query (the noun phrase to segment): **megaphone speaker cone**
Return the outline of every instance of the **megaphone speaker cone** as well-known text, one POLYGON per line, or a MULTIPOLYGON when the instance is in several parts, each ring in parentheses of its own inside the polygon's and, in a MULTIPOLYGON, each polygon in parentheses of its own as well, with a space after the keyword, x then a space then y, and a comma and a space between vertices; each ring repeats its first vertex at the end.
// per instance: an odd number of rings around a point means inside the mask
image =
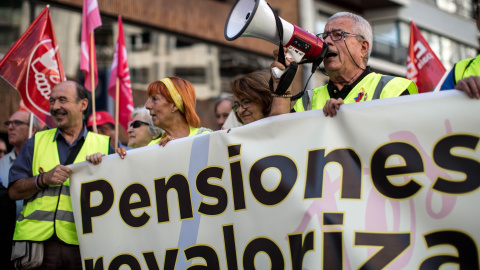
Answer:
POLYGON ((297 57, 288 56, 299 62, 302 58, 316 60, 323 50, 323 41, 316 36, 286 21, 279 17, 277 18, 270 6, 263 0, 237 0, 231 10, 226 23, 224 32, 225 38, 229 41, 235 40, 239 37, 253 37, 266 40, 276 45, 280 45, 280 36, 277 27, 277 19, 279 19, 283 29, 283 37, 282 42, 283 46, 297 55, 300 59, 296 59, 297 57))
POLYGON ((228 16, 224 32, 225 38, 229 41, 235 40, 243 34, 250 24, 258 7, 260 0, 237 0, 234 5, 228 16))

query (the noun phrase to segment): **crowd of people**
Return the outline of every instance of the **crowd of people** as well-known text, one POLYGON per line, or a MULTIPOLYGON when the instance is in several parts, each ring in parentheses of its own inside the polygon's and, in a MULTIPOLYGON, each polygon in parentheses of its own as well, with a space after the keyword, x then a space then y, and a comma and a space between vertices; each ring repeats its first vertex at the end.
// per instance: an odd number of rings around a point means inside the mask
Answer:
MULTIPOLYGON (((82 85, 72 81, 61 82, 52 89, 50 100, 50 112, 57 128, 40 131, 41 127, 37 120, 24 111, 15 112, 4 124, 8 131, 8 143, 14 148, 7 154, 6 142, 0 141, 0 193, 4 215, 0 245, 0 264, 7 269, 14 269, 10 258, 16 258, 15 263, 20 264, 25 251, 25 243, 43 243, 43 258, 36 267, 40 269, 81 269, 82 265, 69 192, 70 164, 87 160, 94 164, 102 163, 102 156, 115 153, 125 159, 129 150, 156 144, 164 146, 171 140, 208 133, 213 130, 201 127, 200 120, 195 111, 196 97, 194 86, 186 80, 178 77, 168 77, 151 83, 147 90, 148 96, 145 106, 134 110, 128 128, 128 146, 112 143, 115 133, 113 117, 107 112, 101 111, 96 113, 97 134, 92 132, 93 118, 84 121, 90 97, 88 92, 82 85), (28 138, 29 126, 32 126, 33 136, 28 138)), ((324 62, 325 70, 329 77, 328 84, 307 91, 297 100, 292 100, 292 88, 280 96, 273 93, 280 81, 265 70, 239 75, 230 82, 233 96, 220 99, 215 105, 214 112, 218 129, 224 127, 232 115, 243 126, 258 120, 275 115, 310 110, 323 110, 324 116, 335 116, 342 104, 417 94, 415 83, 404 78, 382 75, 371 71, 368 65, 373 39, 371 25, 360 16, 346 12, 340 12, 329 18, 324 31, 320 36, 329 47, 324 62)), ((479 57, 457 63, 444 84, 444 89, 461 89, 473 98, 480 98, 480 74, 479 57)), ((278 50, 270 68, 287 69, 291 59, 287 59, 284 66, 278 59, 278 50)), ((480 23, 477 17, 477 24, 480 30, 480 23)))

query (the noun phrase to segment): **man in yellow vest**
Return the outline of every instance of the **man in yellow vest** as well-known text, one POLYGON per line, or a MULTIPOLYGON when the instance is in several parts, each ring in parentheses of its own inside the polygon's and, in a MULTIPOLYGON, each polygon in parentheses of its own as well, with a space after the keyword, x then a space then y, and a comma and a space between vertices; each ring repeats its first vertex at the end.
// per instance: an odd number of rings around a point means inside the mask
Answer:
MULTIPOLYGON (((50 98, 50 113, 58 128, 38 132, 26 142, 11 168, 9 178, 9 195, 12 200, 25 199, 24 208, 17 220, 13 239, 15 243, 12 253, 12 259, 23 255, 20 248, 24 243, 39 242, 44 244, 44 256, 38 269, 82 269, 82 265, 71 203, 69 179, 71 170, 65 165, 85 161, 87 155, 98 152, 105 154, 114 153, 114 149, 110 145, 108 136, 88 132, 83 122, 83 115, 87 108, 89 92, 81 85, 72 81, 64 81, 53 87, 50 98)), ((15 263, 20 263, 18 259, 15 263)))
MULTIPOLYGON (((307 91, 299 98, 292 109, 297 112, 308 110, 323 109, 325 116, 335 116, 341 104, 365 101, 419 93, 414 82, 400 77, 386 76, 372 72, 367 64, 371 51, 373 39, 372 29, 370 25, 363 17, 347 12, 341 12, 335 14, 328 19, 324 32, 318 35, 328 46, 328 50, 323 62, 327 73, 330 79, 327 85, 307 91)), ((290 94, 279 96, 275 95, 271 115, 282 114, 290 112, 290 94)), ((284 70, 285 66, 275 60, 270 66, 284 70)), ((280 80, 272 76, 275 90, 280 80)), ((291 62, 286 59, 286 66, 291 62)))
MULTIPOLYGON (((471 98, 480 99, 480 54, 475 58, 471 58, 465 59, 456 63, 443 82, 439 90, 446 90, 455 89, 463 91, 471 98)), ((475 5, 476 15, 476 22, 478 30, 480 31, 480 1, 477 0, 475 5)))

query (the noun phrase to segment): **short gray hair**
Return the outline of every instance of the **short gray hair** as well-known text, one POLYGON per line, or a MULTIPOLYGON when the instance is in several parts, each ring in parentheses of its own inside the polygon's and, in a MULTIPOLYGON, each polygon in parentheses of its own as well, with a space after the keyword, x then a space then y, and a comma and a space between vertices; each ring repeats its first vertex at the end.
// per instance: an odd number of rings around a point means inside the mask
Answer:
POLYGON ((144 107, 138 107, 140 108, 135 108, 133 112, 132 113, 132 120, 135 116, 139 115, 143 118, 142 119, 149 124, 148 132, 155 138, 159 137, 163 132, 163 130, 158 127, 154 126, 149 110, 148 110, 144 107))
MULTIPOLYGON (((361 35, 368 41, 369 45, 369 50, 364 58, 365 64, 367 63, 371 53, 373 44, 373 36, 372 29, 370 25, 367 20, 360 16, 349 12, 338 12, 330 17, 327 21, 328 22, 334 19, 339 18, 349 18, 354 20, 354 24, 352 30, 355 32, 351 34, 359 34, 361 35)), ((357 37, 358 40, 361 37, 357 37)))

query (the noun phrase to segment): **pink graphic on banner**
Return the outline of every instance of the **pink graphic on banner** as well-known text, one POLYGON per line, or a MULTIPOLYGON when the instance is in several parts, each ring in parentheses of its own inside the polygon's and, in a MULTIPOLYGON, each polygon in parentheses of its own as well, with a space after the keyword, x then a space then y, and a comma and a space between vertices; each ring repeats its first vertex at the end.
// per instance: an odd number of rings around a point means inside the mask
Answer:
MULTIPOLYGON (((450 196, 442 194, 438 196, 441 196, 442 205, 440 211, 436 213, 433 209, 432 202, 434 193, 432 189, 428 189, 426 205, 427 211, 429 215, 433 218, 438 219, 444 218, 449 215, 455 206, 456 200, 456 196, 450 196)), ((402 140, 407 141, 413 144, 420 152, 423 157, 429 157, 429 154, 422 148, 420 143, 415 135, 410 132, 404 131, 391 134, 389 139, 396 140, 402 140)), ((441 170, 432 162, 433 158, 424 158, 425 162, 425 170, 429 180, 433 183, 437 178, 437 176, 442 176, 448 178, 449 176, 447 172, 441 170)), ((449 120, 445 120, 446 134, 452 133, 451 125, 449 120)))
MULTIPOLYGON (((365 226, 367 231, 391 231, 397 232, 400 231, 401 218, 407 215, 401 215, 401 207, 399 201, 388 200, 380 195, 375 189, 372 189, 367 200, 367 208, 365 226), (393 228, 390 230, 387 226, 386 206, 388 202, 392 206, 393 228)), ((389 139, 393 141, 403 141, 411 143, 421 154, 425 163, 425 172, 429 180, 433 183, 439 174, 445 177, 450 176, 445 172, 440 170, 434 165, 428 153, 424 150, 415 134, 409 131, 399 131, 390 135, 389 139)), ((434 193, 431 189, 428 189, 426 199, 426 211, 432 218, 439 219, 443 218, 449 215, 455 206, 456 198, 453 196, 441 195, 442 204, 439 212, 435 213, 433 209, 432 201, 434 193)), ((413 199, 408 199, 410 218, 411 244, 413 245, 416 241, 417 221, 415 210, 415 205, 413 199)), ((389 266, 389 269, 403 269, 409 262, 413 254, 414 248, 411 246, 396 260, 389 266)), ((447 135, 452 132, 450 122, 446 119, 445 123, 447 135)), ((368 251, 369 256, 378 251, 378 248, 369 248, 368 251)), ((369 170, 364 170, 364 173, 368 174, 369 170)), ((408 181, 407 176, 404 181, 408 181)))
MULTIPOLYGON (((308 225, 315 216, 317 221, 320 226, 322 226, 322 216, 324 211, 333 212, 338 210, 337 203, 336 194, 340 189, 341 181, 339 177, 332 182, 330 176, 326 171, 324 180, 325 182, 324 188, 325 187, 322 199, 317 199, 312 202, 306 211, 298 227, 296 228, 295 232, 305 232, 308 225)), ((351 270, 350 259, 349 261, 348 251, 346 246, 343 247, 344 257, 344 270, 351 270)), ((342 229, 340 228, 331 226, 328 230, 342 229)), ((309 270, 304 267, 303 270, 309 270)))

